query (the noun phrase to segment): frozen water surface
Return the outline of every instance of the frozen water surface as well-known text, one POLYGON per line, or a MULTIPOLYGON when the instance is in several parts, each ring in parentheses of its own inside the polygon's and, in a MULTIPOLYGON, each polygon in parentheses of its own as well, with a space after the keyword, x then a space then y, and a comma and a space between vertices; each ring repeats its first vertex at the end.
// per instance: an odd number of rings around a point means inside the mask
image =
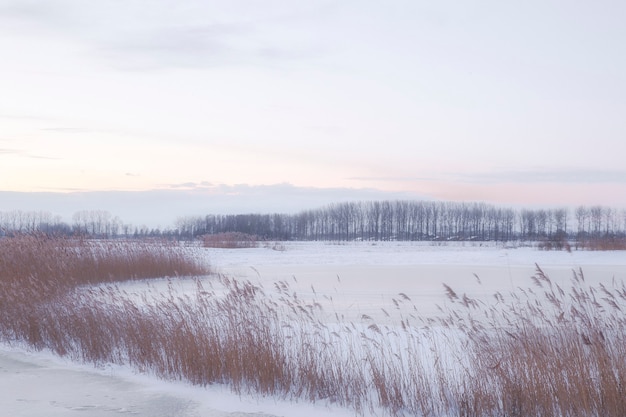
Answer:
POLYGON ((278 280, 286 281, 302 297, 332 296, 333 302, 331 307, 352 318, 365 314, 377 316, 381 309, 391 306, 393 298, 403 293, 410 297, 420 313, 427 316, 438 314, 438 308, 447 302, 443 287, 444 283, 460 293, 476 298, 490 298, 496 291, 506 293, 532 285, 530 278, 535 272, 537 263, 555 283, 568 288, 574 270, 582 269, 588 282, 610 284, 612 280, 626 281, 626 253, 618 251, 599 252, 581 251, 541 251, 528 247, 515 248, 494 244, 466 243, 451 243, 444 245, 420 242, 416 243, 405 242, 307 243, 284 243, 281 251, 265 248, 231 250, 219 249, 206 249, 207 255, 215 269, 227 275, 258 282, 268 289, 278 280))

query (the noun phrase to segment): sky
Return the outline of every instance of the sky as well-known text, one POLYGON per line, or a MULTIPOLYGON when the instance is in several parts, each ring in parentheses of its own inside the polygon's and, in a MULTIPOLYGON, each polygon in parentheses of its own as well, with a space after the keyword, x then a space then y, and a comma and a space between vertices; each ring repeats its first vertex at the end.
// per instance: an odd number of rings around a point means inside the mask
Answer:
POLYGON ((168 195, 167 199, 150 204, 165 210, 174 198, 205 197, 195 210, 219 207, 205 202, 229 201, 231 211, 254 212, 265 206, 279 212, 305 193, 304 203, 326 203, 339 195, 353 199, 394 197, 486 202, 505 205, 563 205, 598 204, 626 208, 626 24, 626 3, 619 1, 395 1, 165 0, 0 0, 0 194, 10 209, 44 209, 52 200, 75 195, 88 196, 115 213, 117 201, 109 196, 168 195))

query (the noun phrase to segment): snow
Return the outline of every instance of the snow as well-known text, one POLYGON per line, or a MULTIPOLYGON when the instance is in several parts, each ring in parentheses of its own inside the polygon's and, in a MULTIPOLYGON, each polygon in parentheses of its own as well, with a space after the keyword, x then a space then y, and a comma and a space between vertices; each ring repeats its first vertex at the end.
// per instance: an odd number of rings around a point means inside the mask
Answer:
MULTIPOLYGON (((315 242, 282 242, 257 248, 241 249, 201 249, 215 271, 239 279, 248 279, 263 286, 269 294, 275 281, 286 281, 299 297, 326 301, 324 308, 356 321, 363 313, 383 321, 382 308, 388 309, 399 292, 407 295, 422 315, 437 315, 438 307, 448 304, 442 284, 446 283, 456 291, 475 297, 490 297, 496 291, 506 292, 531 286, 529 277, 535 273, 535 262, 556 282, 566 287, 574 269, 582 269, 588 282, 626 281, 626 255, 622 252, 545 252, 527 247, 508 247, 496 244, 462 243, 445 244, 390 242, 381 243, 365 242, 341 243, 315 242)), ((293 403, 270 398, 239 397, 222 386, 195 387, 183 382, 167 382, 118 366, 95 368, 91 365, 79 364, 42 352, 32 352, 25 348, 2 346, 0 350, 0 415, 29 417, 36 416, 72 416, 80 414, 99 417, 124 415, 161 417, 170 416, 188 417, 195 416, 223 417, 228 416, 268 417, 277 416, 353 416, 354 412, 323 404, 293 403)), ((149 290, 158 292, 161 285, 172 285, 172 280, 155 280, 148 285, 141 281, 121 285, 130 294, 149 290)), ((191 291, 190 280, 178 279, 173 283, 182 291, 191 291)))
POLYGON ((23 349, 4 346, 0 348, 0 415, 15 417, 67 417, 79 415, 94 417, 132 416, 145 417, 268 417, 288 416, 309 417, 330 415, 338 417, 354 416, 353 412, 322 404, 292 403, 271 398, 238 397, 223 386, 195 387, 183 382, 169 382, 138 374, 125 367, 111 366, 99 369, 90 365, 78 364, 41 351, 36 353, 23 349))
POLYGON ((442 283, 475 298, 491 297, 496 291, 505 292, 513 291, 518 287, 527 288, 538 264, 560 286, 567 287, 574 270, 581 268, 589 281, 610 283, 612 279, 626 281, 626 254, 619 251, 594 252, 588 251, 540 251, 531 247, 509 247, 497 244, 463 243, 448 243, 444 245, 426 242, 361 242, 339 243, 315 242, 283 243, 284 251, 275 251, 271 247, 233 250, 221 249, 206 249, 208 258, 217 271, 226 275, 261 283, 268 289, 278 280, 287 281, 300 297, 314 297, 312 286, 316 293, 333 296, 333 307, 350 318, 360 317, 363 313, 380 318, 381 308, 388 307, 399 293, 407 294, 417 307, 420 314, 427 316, 438 314, 438 306, 447 303, 442 283))

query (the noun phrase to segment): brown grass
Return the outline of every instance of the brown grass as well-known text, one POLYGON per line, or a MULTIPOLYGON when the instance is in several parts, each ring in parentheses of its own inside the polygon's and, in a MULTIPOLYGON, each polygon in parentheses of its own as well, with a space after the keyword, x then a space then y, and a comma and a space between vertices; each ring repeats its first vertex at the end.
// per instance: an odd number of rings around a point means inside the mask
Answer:
POLYGON ((471 352, 474 365, 472 381, 478 381, 465 394, 465 402, 468 408, 466 415, 541 416, 626 416, 626 389, 624 385, 626 374, 626 317, 621 306, 626 300, 626 288, 621 284, 608 288, 602 285, 598 288, 586 286, 582 270, 574 273, 571 287, 567 292, 556 284, 537 266, 537 272, 533 279, 536 289, 529 288, 510 295, 511 302, 505 303, 502 294, 496 294, 497 306, 486 307, 478 312, 485 320, 477 320, 475 311, 468 307, 466 317, 456 316, 451 321, 465 332, 471 341, 471 352))
POLYGON ((214 277, 211 283, 197 278, 193 292, 177 290, 175 276, 206 274, 206 270, 188 253, 175 246, 134 242, 91 242, 29 236, 0 240, 0 278, 4 289, 0 295, 0 337, 8 343, 23 343, 93 364, 122 363, 167 379, 184 379, 200 385, 227 383, 237 392, 334 403, 353 408, 358 415, 374 409, 385 415, 443 416, 626 416, 626 317, 623 312, 626 290, 623 285, 587 287, 581 270, 573 273, 571 289, 563 290, 538 267, 533 287, 505 295, 495 293, 493 305, 472 299, 446 286, 445 291, 454 306, 437 319, 415 316, 416 307, 404 293, 395 298, 384 323, 364 315, 359 322, 344 322, 337 313, 323 311, 320 299, 303 300, 281 281, 271 290, 225 277, 214 277), (140 294, 128 294, 117 280, 170 275, 168 291, 152 291, 152 287, 140 294))
POLYGON ((48 325, 53 322, 65 320, 63 303, 73 303, 67 296, 75 288, 80 286, 154 277, 206 274, 206 266, 173 243, 164 242, 116 241, 91 241, 41 235, 20 235, 15 237, 0 239, 0 284, 2 288, 0 295, 0 333, 5 340, 24 340, 36 347, 44 346, 51 335, 48 325))
POLYGON ((587 250, 598 251, 626 250, 626 238, 621 237, 606 237, 602 238, 595 238, 587 239, 581 242, 581 247, 587 250))
POLYGON ((202 238, 203 246, 209 248, 223 248, 227 249, 246 248, 253 248, 258 246, 258 238, 253 235, 237 232, 226 232, 228 233, 209 234, 203 235, 202 238))

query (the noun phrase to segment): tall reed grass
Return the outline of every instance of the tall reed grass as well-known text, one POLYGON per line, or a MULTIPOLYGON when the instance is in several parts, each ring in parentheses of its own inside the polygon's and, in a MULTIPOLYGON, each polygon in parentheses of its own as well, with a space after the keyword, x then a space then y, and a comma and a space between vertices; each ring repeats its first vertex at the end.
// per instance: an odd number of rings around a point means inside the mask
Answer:
POLYGON ((44 346, 49 336, 48 321, 64 320, 61 307, 73 301, 67 297, 75 287, 95 284, 155 277, 206 274, 208 269, 201 260, 170 242, 112 241, 93 241, 41 235, 19 235, 15 237, 0 239, 0 334, 4 340, 24 340, 36 347, 44 346))
POLYGON ((570 287, 565 289, 554 283, 538 265, 536 274, 532 278, 535 286, 509 295, 509 303, 500 292, 494 296, 497 303, 488 307, 480 305, 474 300, 461 300, 467 311, 466 317, 455 317, 450 320, 452 325, 463 330, 471 341, 472 380, 480 382, 471 385, 471 390, 465 396, 463 405, 468 411, 467 415, 485 415, 485 408, 498 411, 495 415, 516 416, 626 416, 626 317, 624 310, 626 299, 626 288, 623 283, 612 282, 608 287, 601 283, 598 288, 586 284, 583 270, 574 271, 570 287))
POLYGON ((0 240, 0 266, 3 289, 0 299, 0 335, 5 342, 26 342, 37 349, 47 349, 85 362, 127 364, 163 378, 185 380, 197 385, 228 384, 237 392, 299 400, 323 401, 351 408, 358 414, 426 416, 626 416, 624 378, 626 374, 625 287, 617 283, 597 288, 586 285, 582 271, 574 272, 570 289, 560 288, 538 267, 531 287, 508 294, 494 293, 493 302, 472 299, 448 287, 443 288, 452 304, 436 318, 419 317, 410 298, 400 293, 383 313, 388 316, 384 323, 365 315, 357 322, 344 321, 339 313, 322 309, 323 299, 302 299, 283 281, 269 289, 217 275, 209 281, 197 278, 193 292, 180 291, 172 277, 167 291, 153 291, 148 282, 146 291, 131 295, 115 282, 124 278, 205 274, 197 262, 174 247, 130 244, 91 243, 33 237, 0 240), (154 259, 163 261, 162 269, 157 268, 154 259))

